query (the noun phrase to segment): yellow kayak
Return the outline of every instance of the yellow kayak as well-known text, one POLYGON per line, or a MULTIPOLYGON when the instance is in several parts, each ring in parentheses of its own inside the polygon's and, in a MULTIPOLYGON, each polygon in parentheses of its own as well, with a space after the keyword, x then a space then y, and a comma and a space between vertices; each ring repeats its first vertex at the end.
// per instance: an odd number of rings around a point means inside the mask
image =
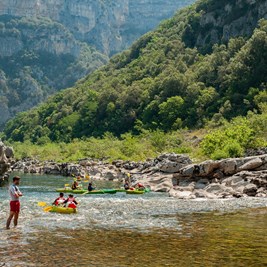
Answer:
POLYGON ((63 207, 55 206, 51 206, 46 208, 49 212, 53 212, 67 214, 76 213, 77 211, 77 209, 73 208, 63 207))

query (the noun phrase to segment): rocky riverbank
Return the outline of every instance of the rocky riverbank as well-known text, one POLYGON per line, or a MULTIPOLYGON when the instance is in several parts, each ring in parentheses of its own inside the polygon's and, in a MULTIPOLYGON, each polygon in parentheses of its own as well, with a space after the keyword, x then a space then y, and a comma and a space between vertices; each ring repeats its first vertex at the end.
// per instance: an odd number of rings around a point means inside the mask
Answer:
POLYGON ((131 173, 131 184, 139 182, 143 183, 146 187, 150 187, 152 191, 159 192, 168 192, 170 196, 182 199, 209 198, 224 198, 252 196, 255 197, 267 197, 267 154, 253 156, 241 158, 232 158, 215 161, 211 160, 206 161, 197 164, 193 163, 189 157, 185 155, 179 155, 172 153, 167 153, 161 155, 154 159, 149 159, 144 162, 136 162, 117 160, 110 164, 104 161, 97 161, 90 159, 83 159, 76 163, 58 163, 50 161, 42 162, 31 159, 26 159, 17 162, 12 166, 12 170, 27 173, 33 173, 48 174, 70 176, 74 175, 84 177, 88 174, 95 179, 104 180, 118 180, 122 181, 127 178, 127 173, 131 173))
POLYGON ((14 150, 10 147, 5 146, 3 142, 2 143, 0 139, 0 187, 4 185, 4 184, 8 182, 9 175, 8 172, 10 168, 10 163, 14 155, 13 151, 14 150))

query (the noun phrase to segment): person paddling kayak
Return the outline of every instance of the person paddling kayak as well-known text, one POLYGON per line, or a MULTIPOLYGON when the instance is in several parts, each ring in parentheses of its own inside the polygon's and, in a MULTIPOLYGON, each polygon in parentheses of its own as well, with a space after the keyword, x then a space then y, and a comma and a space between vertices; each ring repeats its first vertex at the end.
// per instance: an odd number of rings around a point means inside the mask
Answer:
POLYGON ((78 202, 77 202, 72 194, 68 195, 70 196, 62 203, 66 204, 66 207, 71 208, 76 208, 78 204, 78 202))
POLYGON ((94 190, 96 188, 93 188, 92 183, 89 183, 88 188, 89 193, 90 192, 94 190))
POLYGON ((78 183, 76 178, 75 177, 71 187, 72 190, 77 190, 79 187, 79 183, 78 183))
POLYGON ((125 181, 124 185, 124 189, 127 190, 131 189, 130 188, 129 182, 127 181, 125 181))
POLYGON ((56 199, 55 200, 53 203, 53 205, 57 206, 63 204, 64 203, 66 199, 64 197, 64 193, 60 193, 59 197, 56 199))
POLYGON ((20 203, 19 199, 22 195, 22 194, 19 189, 18 186, 20 182, 20 178, 19 176, 15 176, 14 178, 13 176, 13 183, 9 188, 9 194, 11 199, 10 204, 10 212, 6 225, 6 229, 10 229, 10 225, 13 218, 14 216, 14 226, 16 227, 18 223, 18 219, 20 210, 20 203))

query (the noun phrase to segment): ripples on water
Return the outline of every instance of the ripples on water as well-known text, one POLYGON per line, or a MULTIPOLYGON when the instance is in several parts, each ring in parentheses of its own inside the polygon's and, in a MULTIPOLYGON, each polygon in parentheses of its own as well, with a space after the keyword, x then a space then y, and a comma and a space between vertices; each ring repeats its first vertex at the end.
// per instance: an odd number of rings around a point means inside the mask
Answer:
MULTIPOLYGON (((50 213, 45 213, 37 204, 38 200, 50 203, 58 195, 54 191, 55 187, 60 187, 69 181, 65 178, 34 176, 25 176, 22 181, 21 190, 25 195, 22 199, 22 209, 18 228, 8 231, 0 229, 0 265, 9 266, 155 266, 264 266, 267 262, 267 238, 265 232, 267 221, 267 199, 245 199, 201 201, 184 201, 168 198, 166 194, 149 193, 141 196, 118 193, 114 195, 94 195, 78 196, 79 206, 78 213, 69 215, 50 213), (265 207, 258 209, 243 209, 252 208, 265 207)), ((0 189, 0 220, 4 226, 8 212, 8 198, 6 189, 0 189)), ((113 184, 102 184, 98 183, 99 187, 115 186, 113 184)))

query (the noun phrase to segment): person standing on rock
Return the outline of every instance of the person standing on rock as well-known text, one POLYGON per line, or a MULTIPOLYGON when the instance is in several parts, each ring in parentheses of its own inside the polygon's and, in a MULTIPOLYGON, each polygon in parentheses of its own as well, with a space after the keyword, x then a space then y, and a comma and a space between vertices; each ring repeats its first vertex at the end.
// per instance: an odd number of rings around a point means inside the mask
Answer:
POLYGON ((13 183, 9 188, 9 192, 11 200, 10 201, 10 212, 6 225, 6 229, 10 229, 10 225, 13 218, 14 218, 14 226, 16 227, 18 223, 18 219, 20 210, 20 203, 19 199, 22 195, 22 194, 19 189, 18 186, 20 182, 20 178, 19 176, 15 176, 14 178, 13 176, 13 183))

